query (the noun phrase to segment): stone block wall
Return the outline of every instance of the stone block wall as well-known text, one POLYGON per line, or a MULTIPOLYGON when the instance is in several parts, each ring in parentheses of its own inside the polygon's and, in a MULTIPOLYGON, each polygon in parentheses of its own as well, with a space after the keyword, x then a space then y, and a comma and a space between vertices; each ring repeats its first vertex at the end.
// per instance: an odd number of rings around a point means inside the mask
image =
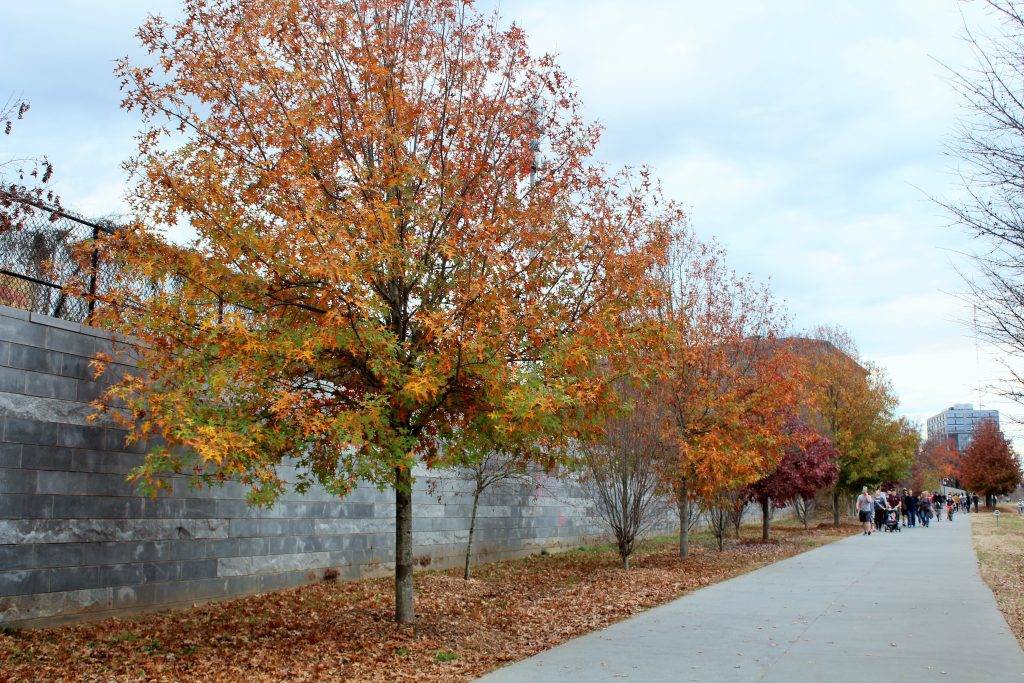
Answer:
MULTIPOLYGON (((142 459, 142 449, 125 447, 124 432, 105 422, 89 423, 89 404, 109 381, 130 368, 116 365, 100 382, 92 379, 87 360, 98 351, 109 351, 113 342, 104 331, 0 306, 0 625, 43 625, 73 619, 172 606, 287 587, 322 578, 328 569, 350 579, 386 574, 394 567, 393 495, 363 486, 342 500, 317 489, 305 495, 289 494, 270 509, 250 509, 240 484, 196 491, 185 477, 174 477, 171 494, 155 499, 139 496, 124 475, 142 459)), ((558 481, 538 481, 531 485, 504 486, 491 491, 481 501, 474 544, 477 561, 511 558, 544 549, 571 547, 604 534, 581 492, 558 481)), ((468 533, 472 484, 457 473, 419 473, 415 484, 414 553, 420 567, 446 567, 460 564, 468 533)))

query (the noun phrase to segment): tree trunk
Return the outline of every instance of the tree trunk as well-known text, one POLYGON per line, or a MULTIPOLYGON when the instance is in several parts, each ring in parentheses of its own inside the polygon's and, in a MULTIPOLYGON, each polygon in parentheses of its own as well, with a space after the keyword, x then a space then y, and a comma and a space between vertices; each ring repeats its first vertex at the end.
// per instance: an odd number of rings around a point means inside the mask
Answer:
POLYGON ((411 624, 415 621, 413 582, 412 498, 412 476, 410 470, 403 468, 396 468, 395 498, 396 502, 395 588, 395 620, 401 624, 411 624))
POLYGON ((833 514, 833 522, 835 527, 840 527, 839 497, 840 497, 838 486, 832 490, 833 514))
POLYGON ((468 580, 470 577, 471 555, 478 505, 481 490, 477 489, 474 493, 467 543, 465 558, 464 575, 464 580, 468 580))
POLYGON ((689 507, 687 496, 687 482, 685 478, 680 478, 678 486, 677 503, 680 526, 679 533, 679 555, 682 559, 688 556, 689 507))
POLYGON ((769 540, 770 532, 770 511, 769 509, 770 501, 768 497, 764 497, 761 499, 762 515, 762 541, 766 542, 769 540))

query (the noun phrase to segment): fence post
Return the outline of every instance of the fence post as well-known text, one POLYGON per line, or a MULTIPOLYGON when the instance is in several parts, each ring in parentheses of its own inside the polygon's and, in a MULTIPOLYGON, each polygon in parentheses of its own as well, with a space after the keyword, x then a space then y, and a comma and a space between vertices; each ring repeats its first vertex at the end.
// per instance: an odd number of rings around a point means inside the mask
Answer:
POLYGON ((92 325, 93 314, 95 307, 95 297, 97 286, 97 277, 99 257, 97 242, 99 235, 99 227, 94 225, 92 234, 93 246, 91 257, 91 268, 89 284, 89 298, 87 304, 88 308, 87 319, 87 324, 92 325))

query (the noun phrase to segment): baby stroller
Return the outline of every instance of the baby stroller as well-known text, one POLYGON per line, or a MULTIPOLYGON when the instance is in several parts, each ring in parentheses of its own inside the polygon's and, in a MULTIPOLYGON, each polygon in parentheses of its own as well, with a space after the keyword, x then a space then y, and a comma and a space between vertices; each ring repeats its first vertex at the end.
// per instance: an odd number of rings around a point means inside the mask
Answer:
POLYGON ((887 532, 899 532, 901 531, 898 514, 895 510, 890 510, 886 512, 884 527, 887 532))

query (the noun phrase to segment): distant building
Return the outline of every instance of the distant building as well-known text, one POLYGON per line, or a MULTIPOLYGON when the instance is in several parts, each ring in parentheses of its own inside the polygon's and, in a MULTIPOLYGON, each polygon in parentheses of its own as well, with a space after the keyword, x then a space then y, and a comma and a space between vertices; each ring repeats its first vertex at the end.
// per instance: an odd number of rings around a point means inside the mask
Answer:
POLYGON ((999 412, 995 410, 975 410, 972 404, 956 404, 927 420, 927 434, 929 438, 940 437, 947 439, 952 446, 962 453, 970 443, 976 426, 983 421, 993 421, 999 428, 999 412))

